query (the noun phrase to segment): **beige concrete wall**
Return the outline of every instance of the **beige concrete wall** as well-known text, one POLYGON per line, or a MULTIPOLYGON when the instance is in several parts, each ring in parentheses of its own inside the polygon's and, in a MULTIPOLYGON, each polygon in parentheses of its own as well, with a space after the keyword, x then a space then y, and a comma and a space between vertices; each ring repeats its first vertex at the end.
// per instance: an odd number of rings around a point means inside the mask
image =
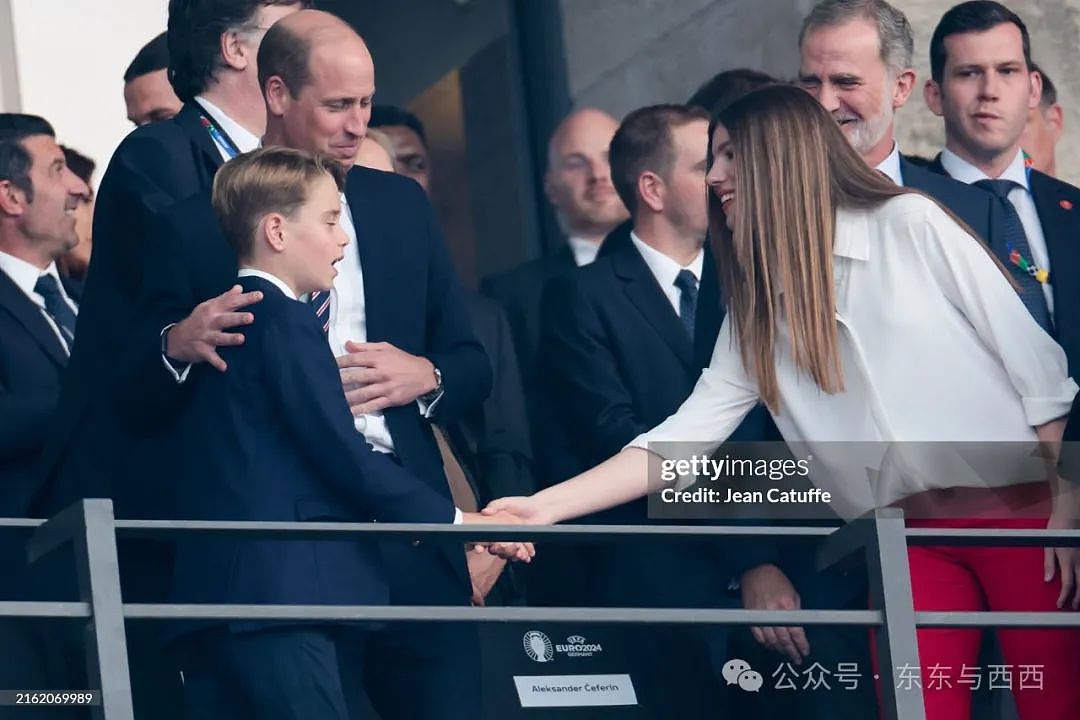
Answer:
MULTIPOLYGON (((1032 36, 1032 56, 1051 77, 1058 91, 1059 100, 1065 111, 1065 134, 1057 148, 1057 172, 1060 179, 1080 186, 1080 115, 1077 103, 1080 98, 1080 55, 1076 52, 1080 44, 1080 0, 1006 0, 1005 4, 1022 17, 1032 36)), ((936 154, 943 144, 944 136, 941 120, 930 113, 922 98, 922 85, 929 76, 929 41, 934 28, 944 11, 954 4, 951 0, 892 0, 908 17, 915 31, 916 69, 918 73, 917 91, 898 119, 897 135, 905 152, 927 155, 936 154)))
POLYGON ((812 6, 814 0, 561 0, 569 91, 575 106, 597 106, 619 117, 638 107, 655 103, 685 101, 703 82, 719 71, 741 66, 755 68, 786 77, 796 70, 797 54, 795 44, 799 23, 804 13, 812 6))

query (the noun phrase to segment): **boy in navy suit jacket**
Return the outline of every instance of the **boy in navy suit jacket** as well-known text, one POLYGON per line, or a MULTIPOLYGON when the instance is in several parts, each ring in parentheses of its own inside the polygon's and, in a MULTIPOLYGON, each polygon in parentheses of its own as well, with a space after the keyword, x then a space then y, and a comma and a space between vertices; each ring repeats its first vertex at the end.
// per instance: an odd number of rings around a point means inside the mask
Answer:
MULTIPOLYGON (((256 320, 246 329, 244 343, 221 352, 227 372, 198 366, 190 421, 183 430, 189 471, 178 491, 181 517, 204 520, 454 522, 490 522, 489 518, 456 510, 452 502, 403 469, 390 456, 374 452, 355 429, 318 313, 321 303, 301 301, 304 294, 330 289, 349 239, 338 225, 343 174, 338 165, 292 149, 268 148, 237 157, 222 168, 214 181, 213 205, 226 237, 238 255, 240 284, 264 296, 252 309, 256 320)), ((240 622, 175 625, 188 703, 198 717, 349 718, 340 673, 342 653, 362 654, 363 628, 344 631, 327 624, 281 624, 240 622)), ((331 605, 387 604, 389 588, 376 545, 363 541, 252 540, 217 535, 178 543, 172 596, 175 602, 331 605)))

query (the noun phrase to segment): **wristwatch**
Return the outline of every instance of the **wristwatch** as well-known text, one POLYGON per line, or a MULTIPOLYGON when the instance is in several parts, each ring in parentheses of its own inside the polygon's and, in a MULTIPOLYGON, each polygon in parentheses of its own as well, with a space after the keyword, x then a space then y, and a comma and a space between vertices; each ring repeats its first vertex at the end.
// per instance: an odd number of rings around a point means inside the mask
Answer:
POLYGON ((418 398, 427 405, 429 405, 441 395, 443 391, 443 383, 442 374, 439 368, 435 366, 433 366, 436 385, 434 389, 426 393, 418 398))

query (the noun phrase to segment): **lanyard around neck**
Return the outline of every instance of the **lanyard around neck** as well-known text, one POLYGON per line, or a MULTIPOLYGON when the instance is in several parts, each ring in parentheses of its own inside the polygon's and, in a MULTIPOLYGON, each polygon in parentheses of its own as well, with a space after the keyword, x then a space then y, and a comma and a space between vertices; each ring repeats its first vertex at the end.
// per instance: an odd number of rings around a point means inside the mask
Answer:
POLYGON ((240 152, 237 146, 210 116, 204 109, 200 114, 200 123, 210 136, 216 145, 222 149, 229 159, 236 157, 240 152))

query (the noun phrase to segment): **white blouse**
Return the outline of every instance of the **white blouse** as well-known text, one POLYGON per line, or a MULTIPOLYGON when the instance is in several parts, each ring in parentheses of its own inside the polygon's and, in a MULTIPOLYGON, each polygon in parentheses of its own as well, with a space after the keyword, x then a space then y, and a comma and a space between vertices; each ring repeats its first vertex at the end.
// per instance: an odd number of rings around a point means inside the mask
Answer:
MULTIPOLYGON (((935 202, 911 192, 892 199, 871 210, 838 210, 834 262, 836 310, 845 391, 829 395, 820 390, 809 375, 795 368, 786 322, 778 327, 777 368, 780 407, 774 421, 797 457, 810 456, 814 483, 841 493, 836 510, 851 517, 928 487, 978 486, 987 482, 980 465, 1000 466, 1001 458, 976 460, 937 450, 930 466, 926 449, 939 440, 957 443, 1016 441, 1012 448, 1035 443, 1034 427, 1067 415, 1078 386, 1067 375, 1066 357, 1060 346, 1033 321, 1016 293, 980 243, 954 222, 935 202), (904 473, 888 472, 886 459, 900 456, 904 473)), ((704 370, 691 395, 671 418, 629 443, 672 460, 715 451, 760 399, 756 384, 744 367, 727 319, 721 328, 710 366, 704 370)), ((1017 482, 1007 472, 990 484, 1017 482)))

